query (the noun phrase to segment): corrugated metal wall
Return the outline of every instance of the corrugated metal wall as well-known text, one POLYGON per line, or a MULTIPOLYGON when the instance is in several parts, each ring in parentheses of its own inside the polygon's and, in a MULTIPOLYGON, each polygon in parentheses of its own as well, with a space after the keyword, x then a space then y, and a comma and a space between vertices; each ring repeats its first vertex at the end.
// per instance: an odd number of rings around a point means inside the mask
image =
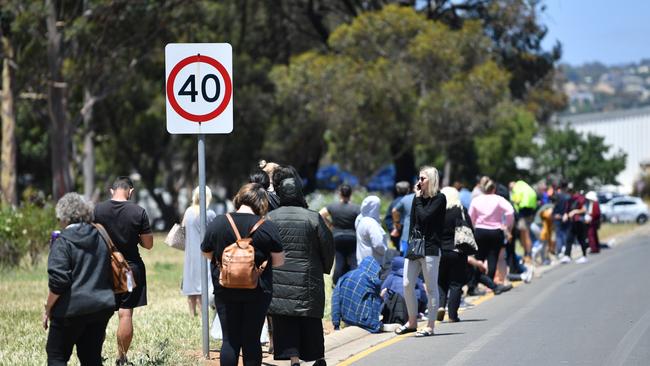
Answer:
POLYGON ((628 193, 632 191, 634 183, 641 172, 640 163, 644 161, 650 161, 650 107, 631 110, 613 112, 595 113, 560 117, 560 124, 570 123, 576 131, 584 133, 591 133, 605 137, 605 143, 612 146, 611 153, 616 152, 620 149, 628 153, 626 168, 619 174, 618 179, 623 191, 628 193))

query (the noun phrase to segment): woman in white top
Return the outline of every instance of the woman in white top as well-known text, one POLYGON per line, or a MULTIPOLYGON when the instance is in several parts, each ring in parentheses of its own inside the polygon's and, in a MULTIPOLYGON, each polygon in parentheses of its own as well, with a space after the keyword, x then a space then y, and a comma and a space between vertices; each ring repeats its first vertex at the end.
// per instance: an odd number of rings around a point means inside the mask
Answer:
MULTIPOLYGON (((200 246, 201 242, 200 227, 200 217, 199 186, 193 190, 192 199, 192 204, 185 212, 182 223, 185 228, 185 254, 182 283, 182 294, 188 297, 188 302, 190 314, 197 316, 200 311, 201 303, 201 261, 206 259, 202 257, 200 246)), ((206 224, 209 224, 216 216, 215 212, 208 209, 206 213, 206 224)), ((212 197, 211 190, 206 185, 206 208, 209 207, 212 197)))

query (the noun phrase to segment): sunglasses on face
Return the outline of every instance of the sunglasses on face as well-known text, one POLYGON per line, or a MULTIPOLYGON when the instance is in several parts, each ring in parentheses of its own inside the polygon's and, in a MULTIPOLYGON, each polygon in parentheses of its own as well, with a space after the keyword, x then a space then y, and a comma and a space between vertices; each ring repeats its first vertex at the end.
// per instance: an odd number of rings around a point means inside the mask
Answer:
POLYGON ((419 179, 421 181, 427 180, 426 179, 426 177, 424 177, 420 176, 419 179))

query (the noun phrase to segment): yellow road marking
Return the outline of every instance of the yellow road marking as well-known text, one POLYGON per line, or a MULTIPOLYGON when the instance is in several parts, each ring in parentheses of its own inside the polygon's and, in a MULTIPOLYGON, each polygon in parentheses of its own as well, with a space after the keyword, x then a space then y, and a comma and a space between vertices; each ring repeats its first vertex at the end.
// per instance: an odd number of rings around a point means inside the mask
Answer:
MULTIPOLYGON (((357 361, 373 353, 396 343, 405 339, 414 336, 411 334, 403 334, 392 338, 375 345, 337 364, 339 366, 348 366, 357 361)), ((491 292, 487 294, 480 297, 470 304, 477 306, 482 303, 496 296, 491 292)), ((523 282, 512 282, 513 288, 520 286, 523 282)), ((463 313, 465 309, 459 309, 459 314, 463 313)), ((436 321, 436 325, 442 322, 436 321)))
POLYGON ((404 334, 402 335, 398 335, 395 337, 380 343, 369 348, 347 359, 342 362, 338 363, 338 366, 347 366, 379 350, 389 346, 398 342, 410 336, 412 334, 404 334))

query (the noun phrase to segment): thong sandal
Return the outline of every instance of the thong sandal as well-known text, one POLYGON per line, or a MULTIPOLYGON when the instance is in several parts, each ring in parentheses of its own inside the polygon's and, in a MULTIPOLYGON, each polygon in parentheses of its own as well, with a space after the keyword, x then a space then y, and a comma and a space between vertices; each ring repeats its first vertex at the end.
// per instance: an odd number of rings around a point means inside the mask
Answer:
POLYGON ((396 334, 400 335, 409 333, 418 331, 417 330, 417 328, 410 328, 405 325, 400 325, 395 331, 396 334))
POLYGON ((424 328, 419 330, 415 333, 415 337, 426 337, 433 336, 434 334, 433 330, 428 328, 424 328))

